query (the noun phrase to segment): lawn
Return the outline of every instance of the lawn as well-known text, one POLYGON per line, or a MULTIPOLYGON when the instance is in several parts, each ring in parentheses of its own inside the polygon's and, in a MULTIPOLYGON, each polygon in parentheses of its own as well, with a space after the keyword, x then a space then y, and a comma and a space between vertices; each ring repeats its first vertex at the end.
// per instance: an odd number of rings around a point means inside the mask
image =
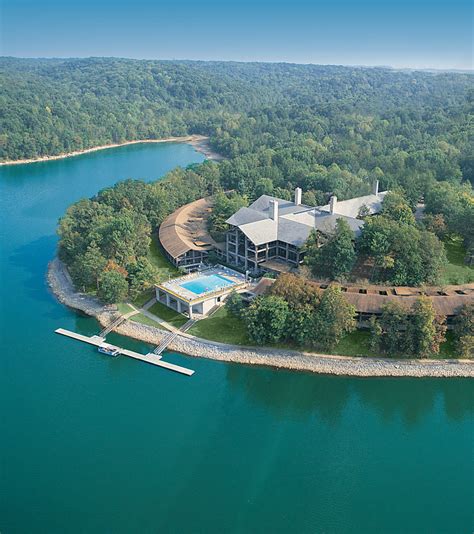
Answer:
POLYGON ((147 310, 153 314, 177 328, 181 327, 184 324, 188 321, 187 317, 175 311, 161 303, 157 302, 147 310))
POLYGON ((124 315, 134 310, 133 309, 133 308, 127 304, 125 303, 118 303, 117 306, 119 312, 123 315, 124 315))
POLYGON ((139 308, 143 307, 146 303, 154 297, 155 297, 155 293, 154 288, 149 288, 141 293, 133 300, 133 304, 137 307, 139 308))
POLYGON ((170 276, 171 278, 181 275, 180 271, 173 266, 168 260, 165 255, 159 243, 156 235, 154 234, 152 237, 148 259, 158 270, 159 274, 156 282, 161 282, 168 279, 170 276))
POLYGON ((190 334, 209 340, 238 345, 250 345, 254 344, 248 338, 245 326, 243 321, 229 314, 226 307, 222 307, 210 317, 199 321, 189 330, 190 334))
MULTIPOLYGON (((213 315, 196 323, 188 332, 193 335, 205 339, 229 344, 250 346, 255 345, 248 337, 243 321, 229 314, 226 308, 222 307, 213 315)), ((384 357, 384 355, 370 349, 370 330, 357 330, 343 338, 333 351, 329 351, 311 347, 301 347, 288 343, 279 343, 267 346, 267 348, 276 348, 286 350, 297 350, 325 354, 360 357, 384 357)), ((452 333, 447 332, 447 341, 443 344, 439 355, 434 355, 433 358, 456 358, 452 333)))
POLYGON ((140 313, 130 317, 130 320, 139 323, 146 325, 151 326, 158 328, 163 329, 159 323, 146 316, 141 313, 140 313))
POLYGON ((461 236, 450 236, 444 240, 444 243, 448 260, 448 264, 443 271, 440 278, 441 285, 456 285, 474 282, 474 268, 466 265, 464 261, 466 253, 461 236))

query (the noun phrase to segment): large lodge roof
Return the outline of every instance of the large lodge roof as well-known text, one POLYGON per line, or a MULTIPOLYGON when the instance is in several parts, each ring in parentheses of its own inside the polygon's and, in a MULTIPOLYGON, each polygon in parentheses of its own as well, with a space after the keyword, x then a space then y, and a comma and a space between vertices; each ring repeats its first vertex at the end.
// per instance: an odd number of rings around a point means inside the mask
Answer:
POLYGON ((266 243, 278 240, 299 247, 305 243, 313 229, 318 231, 325 235, 330 235, 335 232, 338 219, 345 219, 355 236, 359 236, 364 222, 358 216, 363 205, 371 215, 381 211, 384 198, 387 192, 378 192, 378 184, 377 190, 372 194, 341 201, 334 197, 331 204, 315 207, 308 206, 301 203, 301 197, 297 202, 295 190, 295 202, 290 201, 266 195, 262 195, 249 206, 241 208, 226 221, 230 225, 237 227, 257 246, 266 243), (277 216, 272 216, 272 203, 277 206, 277 216))
POLYGON ((207 230, 207 220, 212 209, 212 201, 208 198, 203 198, 183 206, 174 212, 165 219, 160 226, 159 231, 159 239, 163 247, 168 254, 175 259, 191 250, 204 251, 210 250, 217 245, 207 230))

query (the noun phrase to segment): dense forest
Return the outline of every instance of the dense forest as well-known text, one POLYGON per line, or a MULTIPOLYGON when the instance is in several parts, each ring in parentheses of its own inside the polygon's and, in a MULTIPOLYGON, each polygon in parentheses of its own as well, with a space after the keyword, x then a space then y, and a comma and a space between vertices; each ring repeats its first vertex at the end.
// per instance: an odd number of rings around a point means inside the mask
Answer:
POLYGON ((343 199, 369 192, 374 179, 394 193, 385 213, 367 224, 360 242, 351 244, 343 224, 326 250, 324 263, 315 251, 309 250, 309 266, 317 276, 344 279, 358 257, 365 255, 373 259, 372 280, 400 284, 436 283, 445 255, 441 240, 448 234, 460 235, 467 251, 474 249, 474 199, 471 188, 474 181, 474 78, 471 74, 398 71, 388 69, 306 65, 219 62, 145 61, 106 58, 37 60, 2 58, 0 62, 2 86, 0 113, 0 159, 10 160, 62 153, 108 143, 196 133, 209 135, 212 147, 225 156, 227 160, 174 171, 162 181, 149 185, 138 182, 121 183, 71 207, 60 223, 60 251, 80 286, 106 288, 121 285, 121 295, 137 292, 154 277, 146 258, 151 234, 164 217, 180 205, 204 195, 233 189, 233 197, 217 196, 218 206, 213 221, 215 233, 223 232, 227 213, 264 193, 290 199, 295 186, 303 187, 303 202, 310 205, 325 204, 332 193, 343 199), (418 201, 425 200, 427 217, 416 223, 412 213, 418 201))

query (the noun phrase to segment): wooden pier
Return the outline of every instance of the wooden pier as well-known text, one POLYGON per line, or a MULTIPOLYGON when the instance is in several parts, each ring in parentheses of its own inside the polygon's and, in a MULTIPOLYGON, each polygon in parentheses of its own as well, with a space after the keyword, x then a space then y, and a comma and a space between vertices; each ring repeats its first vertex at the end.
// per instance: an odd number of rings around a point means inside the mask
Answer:
MULTIPOLYGON (((121 347, 117 347, 121 355, 127 356, 148 363, 185 375, 190 376, 194 374, 194 371, 174 364, 162 361, 161 356, 153 353, 143 354, 132 351, 121 347)), ((99 347, 105 342, 105 338, 98 336, 86 336, 75 332, 60 328, 54 331, 61 335, 99 347)))

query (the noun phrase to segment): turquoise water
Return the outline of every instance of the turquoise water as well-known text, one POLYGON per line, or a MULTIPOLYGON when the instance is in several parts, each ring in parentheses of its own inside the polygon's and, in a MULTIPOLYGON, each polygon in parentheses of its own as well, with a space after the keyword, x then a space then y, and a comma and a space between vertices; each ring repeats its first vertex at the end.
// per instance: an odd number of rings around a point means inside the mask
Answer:
MULTIPOLYGON (((228 364, 171 354, 165 358, 197 371, 191 379, 128 359, 101 356, 95 349, 52 333, 57 326, 88 334, 98 333, 97 322, 58 305, 45 284, 45 271, 56 245, 55 228, 57 219, 73 200, 94 194, 100 188, 127 177, 156 178, 177 164, 185 165, 203 158, 187 145, 141 145, 90 154, 77 158, 27 166, 0 168, 1 332, 0 407, 0 533, 139 533, 344 532, 381 533, 385 532, 470 533, 473 529, 474 385, 469 380, 360 379, 338 378, 228 364)), ((148 350, 144 344, 112 334, 107 341, 141 351, 148 350)))
POLYGON ((183 288, 188 290, 198 295, 231 286, 235 283, 220 275, 216 274, 213 274, 209 276, 204 276, 195 279, 191 281, 180 284, 183 288))

